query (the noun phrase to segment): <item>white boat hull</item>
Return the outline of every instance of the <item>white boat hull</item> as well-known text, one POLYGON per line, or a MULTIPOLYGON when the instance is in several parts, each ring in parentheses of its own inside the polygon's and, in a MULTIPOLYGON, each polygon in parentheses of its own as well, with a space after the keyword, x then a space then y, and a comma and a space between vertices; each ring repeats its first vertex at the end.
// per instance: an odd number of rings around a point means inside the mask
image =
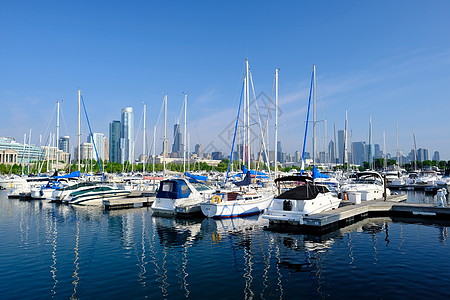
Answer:
POLYGON ((219 203, 206 202, 200 204, 202 213, 207 217, 216 218, 228 218, 232 217, 253 215, 258 214, 264 211, 270 204, 273 199, 273 194, 264 194, 260 199, 250 200, 239 200, 223 201, 219 203))

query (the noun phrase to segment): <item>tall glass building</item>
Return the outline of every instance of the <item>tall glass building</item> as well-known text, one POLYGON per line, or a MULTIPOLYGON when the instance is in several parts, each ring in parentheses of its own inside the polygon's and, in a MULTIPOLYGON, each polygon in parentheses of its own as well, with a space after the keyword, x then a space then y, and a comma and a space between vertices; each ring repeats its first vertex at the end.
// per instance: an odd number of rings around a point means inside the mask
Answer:
POLYGON ((13 150, 17 151, 17 163, 26 163, 31 162, 40 161, 45 159, 45 153, 43 148, 34 145, 22 144, 18 143, 12 138, 0 137, 0 151, 5 150, 13 150))
POLYGON ((59 150, 61 150, 66 153, 69 153, 69 136, 64 136, 59 138, 59 150))
POLYGON ((121 162, 120 157, 119 145, 121 136, 121 123, 122 122, 114 120, 116 121, 112 121, 109 125, 109 160, 112 162, 121 162))
POLYGON ((133 160, 133 143, 134 121, 133 107, 122 108, 121 115, 121 141, 120 145, 121 151, 120 155, 121 159, 120 163, 124 163, 125 161, 132 162, 133 160))

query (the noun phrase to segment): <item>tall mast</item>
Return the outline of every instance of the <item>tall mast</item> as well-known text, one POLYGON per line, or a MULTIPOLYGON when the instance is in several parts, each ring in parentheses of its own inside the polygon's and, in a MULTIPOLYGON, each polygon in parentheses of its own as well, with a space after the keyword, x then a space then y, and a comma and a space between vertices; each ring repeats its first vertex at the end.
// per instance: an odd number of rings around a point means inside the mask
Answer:
POLYGON ((277 165, 277 150, 278 128, 278 69, 276 69, 275 76, 275 156, 274 160, 275 164, 275 178, 277 178, 277 174, 278 170, 277 165))
POLYGON ((397 152, 396 150, 397 154, 396 152, 397 158, 397 164, 399 168, 400 166, 400 155, 399 150, 398 135, 398 123, 396 123, 396 136, 397 152))
POLYGON ((315 108, 316 100, 316 86, 315 63, 313 66, 313 166, 317 165, 316 164, 315 162, 316 152, 316 140, 315 135, 316 137, 316 106, 315 108))
POLYGON ((146 143, 145 139, 146 135, 146 104, 144 103, 143 121, 143 173, 145 173, 145 167, 147 159, 146 156, 146 143))
POLYGON ((337 152, 336 139, 336 132, 335 123, 334 126, 334 154, 333 161, 334 159, 333 163, 336 164, 337 164, 337 154, 336 150, 337 152))
POLYGON ((250 170, 251 160, 250 135, 250 125, 249 108, 250 104, 249 95, 249 82, 250 84, 249 77, 249 68, 248 59, 246 59, 246 91, 247 111, 247 152, 248 157, 247 162, 248 166, 248 170, 250 170))
POLYGON ((347 163, 347 171, 348 169, 348 152, 347 147, 348 149, 347 142, 347 132, 348 128, 347 127, 348 123, 347 118, 347 109, 345 112, 345 121, 344 138, 344 145, 343 164, 347 163))
POLYGON ((187 172, 186 171, 186 167, 185 165, 186 159, 186 124, 186 114, 187 98, 187 94, 185 94, 184 103, 184 134, 183 151, 183 173, 187 172))
POLYGON ((57 119, 56 136, 56 171, 58 171, 59 163, 59 128, 59 117, 60 103, 61 102, 57 101, 57 119))
MULTIPOLYGON (((244 115, 243 119, 244 119, 243 129, 242 146, 242 150, 243 168, 245 165, 247 160, 246 159, 246 147, 247 135, 246 137, 247 129, 246 131, 247 125, 246 113, 247 101, 247 94, 248 93, 244 92, 244 104, 243 111, 244 115)), ((244 76, 244 86, 246 92, 247 84, 247 78, 248 77, 244 76)))
POLYGON ((416 142, 414 130, 413 128, 413 134, 414 146, 415 164, 415 170, 417 170, 417 153, 416 142))
POLYGON ((383 129, 383 141, 384 145, 383 150, 383 157, 384 161, 383 162, 385 171, 387 167, 386 152, 386 143, 385 136, 385 132, 383 129))
POLYGON ((80 148, 81 142, 81 105, 80 107, 81 101, 81 91, 82 90, 78 89, 78 171, 81 171, 81 146, 80 148))
POLYGON ((371 116, 370 114, 369 121, 369 152, 368 150, 369 155, 368 159, 369 161, 369 165, 372 169, 373 168, 372 163, 373 165, 373 158, 372 160, 373 155, 372 150, 372 125, 371 116))
POLYGON ((164 131, 163 148, 163 177, 165 177, 166 161, 166 150, 167 152, 166 145, 166 132, 167 106, 167 93, 164 98, 165 115, 164 116, 164 131))
POLYGON ((155 165, 156 149, 156 124, 154 127, 153 144, 153 176, 155 176, 155 165))

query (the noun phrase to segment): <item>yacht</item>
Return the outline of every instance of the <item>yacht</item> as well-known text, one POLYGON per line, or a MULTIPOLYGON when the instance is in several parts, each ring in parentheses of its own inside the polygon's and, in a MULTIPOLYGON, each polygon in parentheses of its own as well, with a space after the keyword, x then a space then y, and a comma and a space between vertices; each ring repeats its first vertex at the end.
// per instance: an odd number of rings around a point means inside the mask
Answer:
POLYGON ((297 186, 285 192, 274 198, 271 204, 264 213, 262 217, 269 220, 270 223, 285 223, 295 225, 303 225, 303 217, 338 208, 341 201, 337 196, 330 191, 326 185, 315 183, 312 177, 306 176, 287 176, 275 179, 275 183, 296 182, 297 186))
POLYGON ((360 202, 360 201, 364 201, 380 199, 384 197, 384 191, 386 190, 387 196, 390 196, 390 190, 384 186, 384 180, 378 172, 373 171, 357 172, 356 174, 356 178, 351 182, 341 187, 341 195, 348 198, 352 203, 356 204, 360 202))
POLYGON ((130 191, 107 185, 103 184, 99 184, 91 187, 86 188, 82 188, 74 191, 66 198, 62 202, 66 204, 94 205, 102 205, 104 199, 118 198, 127 197, 130 193, 130 191))
POLYGON ((274 195, 271 191, 266 190, 266 191, 255 188, 250 185, 251 179, 250 171, 248 171, 244 180, 235 183, 233 183, 239 187, 239 190, 231 189, 226 189, 215 192, 210 200, 200 204, 202 213, 207 217, 218 218, 225 218, 245 216, 259 214, 265 210, 270 204, 273 199, 274 195))
POLYGON ((185 178, 177 178, 175 179, 168 179, 160 181, 160 186, 155 198, 155 200, 151 206, 153 213, 163 215, 184 216, 196 214, 200 214, 201 212, 200 203, 209 199, 211 196, 214 190, 206 184, 193 180, 189 180, 185 178))

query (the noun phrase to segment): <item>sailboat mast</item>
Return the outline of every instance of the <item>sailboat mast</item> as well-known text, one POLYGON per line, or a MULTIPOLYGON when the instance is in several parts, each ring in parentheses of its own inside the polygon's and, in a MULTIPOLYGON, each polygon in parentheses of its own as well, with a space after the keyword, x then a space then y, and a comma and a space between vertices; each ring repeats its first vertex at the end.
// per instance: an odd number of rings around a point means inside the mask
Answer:
POLYGON ((397 156, 397 166, 400 167, 400 156, 399 149, 398 134, 398 123, 396 123, 396 140, 397 152, 396 150, 397 154, 396 152, 397 156))
POLYGON ((414 130, 413 128, 413 134, 414 146, 415 164, 415 170, 417 170, 417 153, 416 142, 414 130))
POLYGON ((81 91, 82 90, 78 89, 78 171, 82 172, 81 171, 81 91))
POLYGON ((250 104, 249 95, 249 68, 248 59, 246 59, 246 88, 247 114, 247 152, 248 157, 247 162, 248 166, 248 170, 250 170, 251 166, 251 159, 250 134, 250 125, 249 108, 250 104))
POLYGON ((185 167, 186 159, 186 123, 186 116, 187 98, 187 94, 185 94, 184 103, 184 134, 183 151, 183 173, 187 172, 186 171, 186 165, 185 167))
POLYGON ((336 138, 336 132, 335 123, 334 126, 334 154, 333 161, 334 159, 333 163, 336 164, 337 164, 337 153, 336 138))
POLYGON ((146 143, 145 139, 146 135, 146 104, 144 104, 143 121, 143 173, 145 173, 145 167, 147 159, 146 156, 146 143))
MULTIPOLYGON (((245 166, 247 160, 246 159, 246 146, 247 136, 246 138, 247 129, 246 131, 247 125, 246 113, 247 101, 247 94, 248 93, 244 92, 244 105, 243 109, 244 117, 243 116, 244 121, 243 128, 242 147, 242 151, 243 167, 245 166)), ((244 76, 244 87, 246 91, 247 85, 247 78, 248 77, 244 76)))
POLYGON ((315 161, 316 155, 316 76, 315 71, 316 73, 315 65, 314 63, 313 68, 313 113, 313 166, 317 165, 316 164, 316 159, 315 161))
POLYGON ((345 112, 345 121, 344 138, 344 145, 343 164, 344 166, 346 162, 347 164, 347 171, 348 169, 348 150, 347 139, 347 135, 348 127, 347 129, 348 124, 347 113, 347 109, 345 112))
POLYGON ((278 148, 277 150, 278 128, 278 69, 276 69, 275 76, 275 146, 274 161, 275 177, 276 179, 278 174, 277 161, 277 154, 278 148))
POLYGON ((156 124, 154 127, 153 144, 153 176, 155 176, 155 166, 156 150, 156 124))
POLYGON ((383 129, 383 145, 384 143, 383 150, 383 158, 384 168, 386 171, 387 166, 386 153, 386 143, 385 136, 385 132, 383 129))
POLYGON ((372 125, 371 116, 370 114, 369 121, 369 151, 369 155, 368 159, 369 161, 369 165, 372 169, 373 167, 373 163, 372 142, 372 125))
POLYGON ((166 132, 167 114, 167 93, 164 98, 164 105, 165 109, 164 120, 164 130, 163 149, 163 177, 165 177, 166 165, 166 150, 167 152, 166 145, 166 132))
POLYGON ((56 171, 58 171, 59 163, 59 128, 59 117, 60 103, 61 102, 57 101, 57 118, 56 135, 56 171))

